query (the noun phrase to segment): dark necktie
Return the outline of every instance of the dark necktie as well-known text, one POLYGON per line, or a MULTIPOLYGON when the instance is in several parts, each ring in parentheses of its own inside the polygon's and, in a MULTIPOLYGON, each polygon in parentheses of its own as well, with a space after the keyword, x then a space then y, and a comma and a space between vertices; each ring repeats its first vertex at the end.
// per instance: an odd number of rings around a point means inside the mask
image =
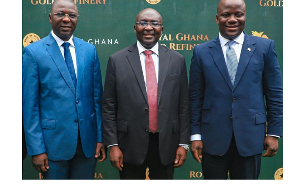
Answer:
POLYGON ((71 77, 75 88, 76 90, 77 81, 74 68, 73 62, 69 47, 71 43, 65 42, 61 45, 64 47, 64 53, 65 61, 69 71, 71 77))
POLYGON ((147 93, 149 108, 149 130, 153 133, 155 133, 158 129, 158 112, 157 93, 157 84, 156 75, 155 71, 154 62, 151 56, 152 52, 153 51, 145 51, 143 52, 146 56, 145 64, 146 70, 146 75, 147 89, 147 93))
POLYGON ((228 41, 228 48, 226 52, 227 60, 227 65, 228 71, 231 81, 232 85, 234 85, 235 77, 238 65, 238 62, 236 54, 233 48, 233 47, 230 46, 236 42, 234 41, 228 41))

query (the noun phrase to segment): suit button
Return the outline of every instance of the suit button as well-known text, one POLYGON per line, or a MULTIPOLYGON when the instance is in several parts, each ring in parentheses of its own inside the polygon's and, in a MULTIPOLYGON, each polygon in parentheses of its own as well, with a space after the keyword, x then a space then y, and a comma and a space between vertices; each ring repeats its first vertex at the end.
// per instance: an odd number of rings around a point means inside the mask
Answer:
POLYGON ((148 112, 149 111, 148 108, 145 108, 145 112, 148 112))
POLYGON ((78 119, 75 119, 74 122, 77 123, 78 123, 78 119))
POLYGON ((146 129, 145 132, 148 133, 149 133, 149 130, 146 129))
POLYGON ((232 101, 235 102, 236 102, 236 98, 233 98, 232 101))
POLYGON ((79 100, 78 101, 77 99, 76 104, 79 104, 79 100))
POLYGON ((230 117, 231 122, 233 119, 233 117, 230 117))

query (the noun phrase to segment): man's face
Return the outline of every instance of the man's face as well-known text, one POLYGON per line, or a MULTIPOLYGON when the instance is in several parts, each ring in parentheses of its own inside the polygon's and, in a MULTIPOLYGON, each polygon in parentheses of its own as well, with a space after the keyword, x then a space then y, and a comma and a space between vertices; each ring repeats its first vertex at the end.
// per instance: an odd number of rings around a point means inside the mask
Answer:
POLYGON ((219 29, 222 36, 227 39, 231 40, 235 38, 240 35, 243 31, 245 26, 246 18, 246 6, 243 0, 223 0, 219 3, 218 8, 218 12, 216 16, 216 21, 219 26, 219 29))
POLYGON ((145 25, 147 26, 142 26, 139 24, 135 24, 134 27, 134 31, 138 40, 141 44, 143 46, 147 49, 149 49, 153 47, 158 41, 160 37, 162 34, 163 28, 162 23, 162 19, 159 13, 151 9, 145 9, 138 14, 136 18, 136 22, 146 22, 150 23, 151 22, 155 22, 160 23, 160 25, 156 26, 152 26, 149 24, 145 25))
POLYGON ((49 20, 52 26, 53 32, 60 38, 65 41, 69 40, 73 33, 76 28, 78 17, 78 12, 77 8, 75 4, 71 2, 62 0, 58 0, 53 6, 50 14, 49 15, 49 20), (68 14, 70 15, 65 15, 68 14))

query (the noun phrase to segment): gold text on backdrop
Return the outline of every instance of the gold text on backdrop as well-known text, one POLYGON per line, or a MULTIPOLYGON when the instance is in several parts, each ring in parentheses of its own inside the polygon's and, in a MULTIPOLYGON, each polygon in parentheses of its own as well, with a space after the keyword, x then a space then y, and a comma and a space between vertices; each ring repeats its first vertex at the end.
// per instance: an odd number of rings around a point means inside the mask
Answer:
POLYGON ((260 6, 277 7, 283 7, 283 0, 260 0, 260 6))

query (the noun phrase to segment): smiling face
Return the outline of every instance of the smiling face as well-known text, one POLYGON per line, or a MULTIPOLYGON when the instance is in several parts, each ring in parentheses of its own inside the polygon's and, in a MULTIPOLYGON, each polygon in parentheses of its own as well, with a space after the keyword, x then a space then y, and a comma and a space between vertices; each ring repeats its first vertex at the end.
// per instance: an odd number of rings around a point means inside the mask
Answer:
MULTIPOLYGON (((148 24, 145 27, 138 24, 135 24, 134 27, 134 31, 138 40, 141 44, 143 46, 147 49, 149 49, 153 47, 158 41, 161 35, 162 35, 163 27, 164 26, 160 25, 156 27, 154 27, 148 24)), ((136 18, 136 22, 144 21, 147 22, 159 22, 161 25, 162 23, 162 18, 160 14, 158 12, 153 9, 144 9, 138 14, 136 18)))
POLYGON ((69 40, 73 33, 76 28, 78 17, 78 11, 76 6, 73 1, 63 0, 56 0, 54 4, 52 5, 51 12, 49 15, 49 20, 52 26, 53 32, 60 38, 65 41, 69 40), (72 14, 77 16, 75 18, 71 18, 67 15, 63 15, 65 16, 61 17, 58 15, 63 13, 64 14, 72 14))
POLYGON ((231 40, 235 38, 240 35, 243 31, 245 26, 246 18, 246 6, 244 1, 242 0, 221 0, 218 6, 218 12, 216 16, 216 21, 219 26, 220 34, 225 38, 231 40))

